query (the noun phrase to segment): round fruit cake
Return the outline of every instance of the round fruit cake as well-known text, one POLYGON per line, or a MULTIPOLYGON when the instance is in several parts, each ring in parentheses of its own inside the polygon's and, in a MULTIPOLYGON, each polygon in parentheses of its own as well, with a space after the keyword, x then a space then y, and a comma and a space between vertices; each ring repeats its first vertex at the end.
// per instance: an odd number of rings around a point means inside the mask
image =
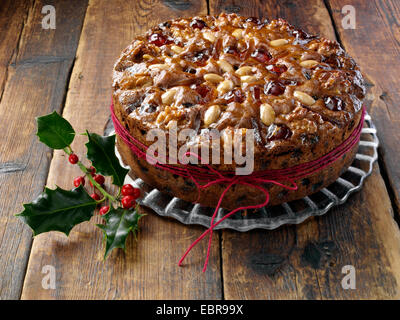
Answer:
MULTIPOLYGON (((161 129, 168 136, 172 124, 177 125, 177 130, 192 129, 195 134, 177 143, 176 148, 199 146, 210 138, 211 129, 217 129, 222 147, 237 131, 254 130, 254 171, 288 168, 315 160, 327 154, 345 141, 360 122, 365 88, 359 67, 337 42, 309 34, 281 19, 269 21, 242 17, 235 14, 221 14, 217 16, 203 16, 167 21, 149 30, 145 35, 139 36, 124 50, 114 67, 113 80, 113 103, 116 117, 135 139, 148 146, 154 144, 145 137, 151 129, 161 129)), ((159 168, 136 156, 121 138, 117 136, 117 147, 125 163, 130 166, 132 175, 140 178, 150 185, 173 196, 192 202, 197 201, 203 205, 215 207, 226 185, 218 184, 199 190, 192 180, 159 168)), ((330 184, 352 163, 358 147, 357 143, 352 149, 326 168, 295 181, 299 190, 289 191, 272 184, 264 185, 270 195, 269 206, 301 198, 313 193, 330 184)), ((229 208, 262 203, 266 196, 258 189, 238 184, 230 188, 223 200, 222 207, 229 208)), ((221 147, 221 161, 216 164, 209 161, 212 168, 222 172, 229 172, 236 169, 238 164, 224 161, 221 147)))

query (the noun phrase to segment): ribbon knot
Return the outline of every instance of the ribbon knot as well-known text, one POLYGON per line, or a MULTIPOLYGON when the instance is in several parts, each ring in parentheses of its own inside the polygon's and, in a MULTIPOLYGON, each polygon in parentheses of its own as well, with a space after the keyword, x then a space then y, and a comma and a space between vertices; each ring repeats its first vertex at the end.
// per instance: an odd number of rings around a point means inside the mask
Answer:
MULTIPOLYGON (((269 195, 268 191, 262 184, 272 183, 280 186, 283 188, 290 190, 297 190, 297 185, 292 179, 288 178, 286 180, 292 183, 291 187, 272 179, 252 177, 251 175, 241 175, 225 176, 206 163, 207 168, 219 177, 202 185, 191 173, 188 167, 186 169, 188 174, 197 187, 198 193, 198 197, 196 202, 198 202, 200 197, 200 190, 205 189, 216 184, 223 184, 227 185, 223 192, 221 194, 218 202, 211 219, 210 227, 199 237, 191 244, 179 261, 177 265, 181 266, 184 260, 193 247, 209 233, 209 238, 206 257, 202 272, 206 271, 209 259, 212 241, 213 230, 217 225, 237 212, 242 210, 255 209, 261 208, 267 205, 269 201, 269 195), (265 201, 260 204, 240 207, 231 211, 215 223, 214 222, 226 194, 232 186, 237 184, 246 185, 257 189, 264 193, 265 197, 265 201)), ((191 152, 187 152, 185 156, 189 155, 197 158, 201 161, 202 160, 200 156, 191 152)))

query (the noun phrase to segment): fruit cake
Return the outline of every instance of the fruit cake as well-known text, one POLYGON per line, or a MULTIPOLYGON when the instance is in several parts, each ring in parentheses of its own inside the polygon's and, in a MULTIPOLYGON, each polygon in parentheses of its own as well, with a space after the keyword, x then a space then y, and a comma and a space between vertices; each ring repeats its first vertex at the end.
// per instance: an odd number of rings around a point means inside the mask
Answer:
MULTIPOLYGON (((113 103, 116 117, 135 139, 148 146, 155 142, 146 140, 146 134, 152 129, 161 129, 168 135, 173 122, 178 130, 193 129, 195 133, 185 140, 177 142, 177 147, 199 146, 210 138, 211 129, 219 130, 221 146, 232 137, 233 132, 254 129, 254 171, 287 168, 318 159, 333 150, 349 137, 360 121, 365 88, 362 75, 358 66, 337 42, 309 34, 281 19, 269 21, 243 17, 235 14, 221 14, 217 16, 202 16, 176 19, 162 23, 138 37, 124 50, 114 66, 113 75, 113 103)), ((197 200, 204 206, 215 206, 226 185, 216 185, 200 190, 200 197, 193 181, 156 167, 146 161, 137 157, 121 139, 117 136, 117 147, 125 163, 131 167, 131 174, 142 179, 148 184, 173 196, 192 202, 197 200)), ((351 150, 329 166, 297 181, 298 191, 289 191, 272 184, 265 185, 270 195, 270 206, 309 195, 332 183, 352 162, 358 147, 356 144, 351 150)), ((225 196, 221 207, 230 208, 261 203, 266 196, 257 189, 235 184, 225 196)), ((221 161, 210 166, 225 173, 237 169, 237 164, 224 161, 221 147, 221 161)))

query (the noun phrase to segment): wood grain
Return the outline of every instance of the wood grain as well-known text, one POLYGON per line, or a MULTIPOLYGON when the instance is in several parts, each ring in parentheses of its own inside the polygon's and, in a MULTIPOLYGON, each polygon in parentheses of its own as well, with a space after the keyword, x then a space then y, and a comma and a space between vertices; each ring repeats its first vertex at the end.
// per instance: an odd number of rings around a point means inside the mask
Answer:
POLYGON ((29 10, 33 3, 33 1, 25 1, 5 0, 0 7, 0 31, 1 29, 0 43, 0 99, 2 95, 8 72, 7 71, 13 56, 16 52, 23 27, 28 16, 29 10))
MULTIPOLYGON (((368 178, 362 191, 351 197, 348 203, 333 210, 321 218, 313 218, 298 226, 286 226, 274 231, 257 231, 242 233, 224 231, 222 235, 223 244, 222 249, 224 292, 226 299, 385 299, 399 299, 400 274, 399 270, 400 256, 400 239, 398 227, 392 217, 393 213, 389 197, 377 166, 372 176, 368 178), (341 280, 345 275, 341 272, 344 265, 354 265, 356 272, 357 285, 355 290, 344 290, 341 285, 341 280)), ((335 39, 335 34, 328 11, 323 1, 256 1, 244 4, 239 1, 210 1, 211 14, 223 11, 234 11, 248 16, 269 17, 284 17, 294 24, 302 26, 311 33, 318 33, 328 38, 335 39)))
MULTIPOLYGON (((103 249, 101 231, 91 223, 82 224, 72 231, 69 238, 56 233, 44 234, 35 238, 22 295, 22 299, 46 298, 51 299, 190 299, 221 299, 219 239, 215 236, 209 268, 205 274, 201 272, 206 246, 205 242, 197 246, 187 258, 185 267, 179 269, 177 262, 184 251, 203 229, 199 227, 187 227, 175 221, 164 219, 150 213, 141 221, 141 229, 137 243, 130 238, 125 255, 119 251, 112 254, 106 262, 102 261, 103 249), (52 265, 56 267, 57 281, 57 290, 44 290, 41 286, 42 275, 41 270, 44 265, 52 265)), ((77 53, 77 59, 73 69, 64 111, 64 116, 69 119, 79 133, 85 129, 101 133, 109 114, 109 106, 111 94, 111 73, 112 67, 123 48, 127 46, 136 34, 144 32, 147 28, 164 20, 180 16, 189 16, 206 13, 206 2, 192 1, 183 3, 174 1, 139 1, 135 2, 119 1, 90 1, 77 53)), ((63 187, 71 187, 73 177, 78 174, 74 167, 67 165, 61 153, 56 152, 51 165, 48 180, 50 186, 59 185, 63 187)), ((77 138, 73 145, 79 155, 85 154, 84 138, 77 138)), ((99 221, 97 217, 92 222, 99 221)))
MULTIPOLYGON (((201 242, 187 258, 185 267, 179 269, 176 264, 183 251, 205 229, 198 227, 184 226, 175 221, 162 218, 148 211, 142 221, 138 243, 129 238, 126 254, 116 251, 103 263, 102 233, 92 225, 100 221, 98 217, 77 227, 68 238, 58 233, 43 234, 34 239, 21 299, 187 299, 387 299, 400 299, 400 232, 393 218, 393 209, 379 170, 376 165, 362 191, 352 196, 348 202, 319 218, 313 218, 298 226, 286 226, 274 231, 257 230, 246 233, 223 231, 221 238, 215 237, 208 272, 201 273, 207 241, 201 242), (42 289, 42 268, 46 265, 55 266, 57 279, 55 291, 42 289), (344 265, 353 265, 356 271, 356 290, 344 290, 341 285, 344 265), (220 263, 219 245, 222 241, 222 267, 220 263)), ((48 173, 48 186, 72 187, 72 178, 80 173, 57 151, 53 156, 35 137, 34 117, 55 110, 61 110, 65 101, 64 116, 70 120, 78 132, 88 129, 100 133, 107 118, 111 89, 111 68, 120 52, 136 34, 159 22, 178 16, 190 16, 207 13, 206 1, 109 1, 92 0, 87 9, 85 1, 45 1, 57 8, 57 30, 51 31, 40 28, 42 1, 17 6, 10 1, 0 9, 0 111, 1 142, 0 163, 0 299, 17 299, 20 295, 31 242, 31 231, 12 215, 22 209, 21 203, 29 201, 41 191, 48 173), (14 17, 9 21, 3 18, 8 15, 14 17)), ((399 166, 396 162, 399 118, 395 103, 398 96, 397 79, 398 41, 399 4, 394 1, 351 1, 357 12, 357 30, 343 30, 341 26, 341 7, 347 2, 340 0, 330 0, 329 4, 342 42, 350 54, 358 61, 370 84, 368 104, 382 141, 381 151, 391 186, 395 189, 394 199, 399 206, 399 166)), ((335 35, 328 11, 322 0, 280 1, 217 1, 209 0, 211 14, 227 11, 266 18, 283 17, 309 31, 334 39, 335 35)), ((79 136, 73 146, 81 156, 85 153, 84 138, 79 136)))
POLYGON ((358 0, 350 2, 356 13, 356 29, 343 29, 342 20, 344 16, 341 12, 343 6, 349 3, 345 1, 335 0, 329 2, 340 39, 345 48, 362 67, 362 71, 368 82, 369 89, 366 102, 377 126, 379 137, 381 141, 381 155, 388 180, 393 190, 394 200, 398 211, 400 207, 400 163, 398 159, 398 153, 400 149, 400 111, 398 103, 400 99, 400 84, 398 76, 400 72, 400 66, 398 62, 400 57, 400 2, 392 0, 376 1, 377 0, 367 1, 358 0))
MULTIPOLYGON (((30 201, 42 191, 47 175, 51 156, 51 152, 37 141, 35 134, 35 117, 49 112, 53 110, 60 110, 65 95, 66 83, 73 62, 86 5, 84 1, 75 1, 74 12, 72 16, 69 7, 72 1, 58 1, 53 4, 57 11, 57 30, 41 30, 41 10, 44 5, 41 1, 37 1, 30 9, 24 28, 16 49, 11 48, 4 50, 14 50, 13 58, 7 68, 7 78, 0 104, 0 127, 2 131, 0 138, 0 222, 0 254, 1 258, 0 273, 0 299, 17 299, 20 295, 33 235, 28 227, 22 224, 14 215, 23 209, 21 203, 30 201)), ((15 32, 19 31, 16 21, 11 23, 15 32)), ((15 37, 9 36, 10 46, 15 37)), ((22 4, 15 3, 16 7, 22 4)), ((21 7, 25 8, 26 4, 21 7)))

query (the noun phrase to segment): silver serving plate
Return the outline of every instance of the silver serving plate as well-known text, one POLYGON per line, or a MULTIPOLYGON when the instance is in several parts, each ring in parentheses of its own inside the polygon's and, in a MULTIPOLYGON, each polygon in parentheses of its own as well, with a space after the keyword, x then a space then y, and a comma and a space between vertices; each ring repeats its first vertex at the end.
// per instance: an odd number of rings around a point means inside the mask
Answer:
MULTIPOLYGON (((258 228, 272 230, 286 224, 299 224, 312 216, 320 216, 329 211, 332 207, 345 203, 349 196, 356 191, 360 190, 366 177, 370 175, 373 169, 373 165, 378 156, 377 150, 379 143, 376 133, 376 129, 371 120, 370 116, 366 113, 358 151, 352 164, 333 184, 311 195, 298 200, 271 207, 266 207, 256 210, 239 211, 234 215, 221 223, 213 229, 223 229, 227 228, 242 232, 258 228)), ((214 209, 187 202, 178 198, 167 195, 148 185, 139 178, 135 180, 127 176, 125 183, 130 183, 142 189, 143 198, 138 200, 139 204, 150 208, 161 216, 172 217, 185 224, 194 224, 209 227, 214 209)), ((217 221, 230 211, 220 208, 215 221, 217 221)), ((120 156, 116 149, 117 155, 122 163, 120 156)), ((110 127, 107 131, 111 133, 110 127)))

